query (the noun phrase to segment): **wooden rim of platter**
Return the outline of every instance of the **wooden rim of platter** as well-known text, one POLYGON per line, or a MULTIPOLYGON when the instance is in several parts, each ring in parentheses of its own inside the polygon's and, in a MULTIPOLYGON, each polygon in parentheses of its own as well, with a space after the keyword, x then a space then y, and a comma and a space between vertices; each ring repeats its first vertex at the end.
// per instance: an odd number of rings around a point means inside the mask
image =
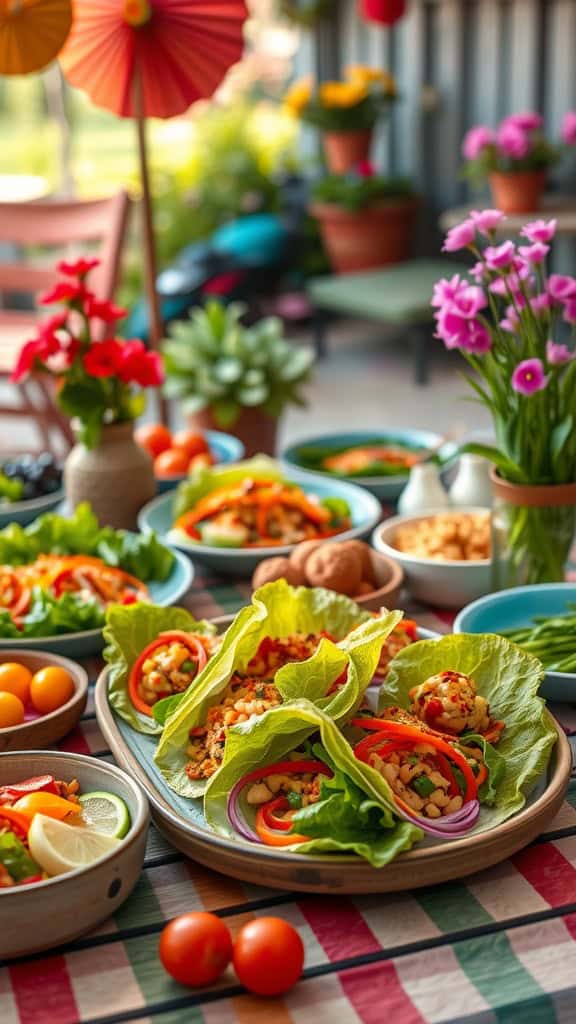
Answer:
POLYGON ((116 760, 143 788, 151 804, 153 819, 160 830, 178 850, 206 867, 248 883, 282 890, 350 895, 408 890, 438 884, 478 872, 507 859, 542 833, 560 809, 571 774, 572 752, 564 732, 547 710, 557 732, 557 742, 552 753, 547 787, 535 801, 493 829, 459 839, 413 849, 401 855, 385 867, 377 869, 358 857, 342 854, 320 856, 283 852, 271 847, 258 846, 242 839, 232 840, 201 828, 184 818, 167 802, 142 764, 124 741, 108 701, 108 669, 103 669, 95 688, 95 709, 101 730, 116 760))

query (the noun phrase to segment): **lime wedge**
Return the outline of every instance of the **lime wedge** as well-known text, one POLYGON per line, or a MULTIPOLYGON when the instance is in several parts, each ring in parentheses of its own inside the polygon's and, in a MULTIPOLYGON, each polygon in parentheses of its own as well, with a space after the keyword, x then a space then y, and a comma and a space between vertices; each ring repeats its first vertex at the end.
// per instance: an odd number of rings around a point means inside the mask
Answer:
POLYGON ((28 839, 31 855, 38 865, 51 877, 88 866, 120 846, 120 840, 82 826, 70 825, 42 814, 35 814, 28 835, 28 839))
POLYGON ((87 792, 79 798, 82 809, 82 819, 88 827, 100 833, 120 839, 124 837, 130 829, 131 821, 129 811, 125 802, 113 793, 101 791, 87 792))

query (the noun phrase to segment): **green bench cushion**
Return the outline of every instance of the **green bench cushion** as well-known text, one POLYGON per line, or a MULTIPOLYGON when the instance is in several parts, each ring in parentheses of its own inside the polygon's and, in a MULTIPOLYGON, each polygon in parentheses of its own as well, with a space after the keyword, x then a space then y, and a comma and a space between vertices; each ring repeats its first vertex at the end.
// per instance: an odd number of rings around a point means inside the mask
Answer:
POLYGON ((319 308, 396 324, 415 324, 432 320, 431 298, 434 284, 440 277, 448 277, 455 273, 466 274, 470 267, 447 260, 414 260, 388 268, 334 276, 318 277, 308 282, 308 293, 314 305, 319 308))

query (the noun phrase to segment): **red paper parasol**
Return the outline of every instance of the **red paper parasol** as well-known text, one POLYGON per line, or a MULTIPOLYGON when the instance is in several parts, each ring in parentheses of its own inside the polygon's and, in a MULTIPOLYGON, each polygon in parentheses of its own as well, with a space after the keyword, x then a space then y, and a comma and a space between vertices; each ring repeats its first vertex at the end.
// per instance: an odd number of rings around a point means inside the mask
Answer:
POLYGON ((150 116, 166 118, 182 114, 194 101, 211 96, 232 64, 240 59, 243 49, 243 26, 247 16, 246 0, 82 0, 76 1, 73 29, 59 58, 65 75, 71 83, 87 92, 93 102, 121 116, 137 118, 143 195, 145 255, 152 327, 151 340, 156 347, 161 340, 162 328, 155 285, 156 267, 144 120, 150 116))

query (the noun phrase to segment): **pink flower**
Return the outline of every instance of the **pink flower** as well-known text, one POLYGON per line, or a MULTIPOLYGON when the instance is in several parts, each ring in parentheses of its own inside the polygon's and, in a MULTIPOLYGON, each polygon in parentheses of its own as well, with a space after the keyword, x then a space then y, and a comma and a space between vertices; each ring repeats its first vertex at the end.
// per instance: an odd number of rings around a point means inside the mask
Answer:
POLYGON ((500 211, 496 209, 486 209, 481 211, 471 211, 470 218, 474 223, 478 231, 484 235, 488 235, 498 227, 502 221, 506 219, 505 215, 500 211))
POLYGON ((517 365, 512 375, 511 381, 513 389, 520 394, 527 396, 531 395, 546 388, 548 381, 542 361, 536 358, 532 358, 523 361, 517 365))
POLYGON ((543 119, 540 114, 533 112, 517 114, 508 116, 502 121, 501 126, 507 128, 511 126, 524 132, 529 132, 536 131, 542 128, 543 124, 543 119))
POLYGON ((494 140, 494 134, 487 126, 479 125, 470 129, 466 134, 463 140, 462 147, 462 154, 466 160, 476 160, 481 154, 484 149, 493 144, 494 140))
POLYGON ((575 355, 565 344, 556 343, 551 340, 548 340, 546 346, 546 356, 549 364, 555 366, 562 365, 572 360, 575 355))
POLYGON ((482 354, 489 350, 492 343, 489 333, 481 322, 472 318, 464 316, 456 308, 446 308, 437 315, 437 336, 443 340, 447 349, 461 348, 477 354, 482 354))
POLYGON ((358 175, 363 178, 370 178, 375 175, 375 171, 374 164, 370 160, 366 159, 358 162, 355 169, 358 175))
POLYGON ((78 277, 84 279, 91 270, 99 266, 101 262, 99 259, 87 259, 81 258, 76 261, 71 263, 62 261, 57 264, 57 271, 64 275, 72 277, 78 277))
POLYGON ((483 281, 486 269, 482 261, 477 261, 470 270, 470 276, 474 278, 478 282, 483 281))
POLYGON ((518 250, 523 259, 524 259, 531 265, 538 265, 543 263, 550 250, 551 247, 541 242, 535 242, 528 246, 520 246, 518 250))
POLYGON ((514 307, 509 305, 506 310, 506 317, 500 321, 500 326, 509 333, 515 333, 519 325, 519 318, 514 307))
POLYGON ((484 251, 484 259, 489 269, 494 270, 500 270, 510 267, 513 263, 516 252, 514 244, 510 241, 506 241, 498 246, 488 246, 484 251))
POLYGON ((572 325, 576 325, 576 297, 570 297, 564 305, 563 320, 572 325))
POLYGON ((459 313, 468 318, 474 317, 480 310, 486 307, 487 301, 484 291, 478 285, 468 285, 464 289, 460 290, 453 300, 453 304, 459 313))
POLYGON ((455 274, 449 279, 442 279, 435 283, 431 303, 432 306, 440 307, 456 298, 460 291, 468 287, 467 282, 461 278, 459 274, 455 274))
POLYGON ((514 160, 519 160, 523 159, 528 155, 531 145, 530 139, 526 131, 514 124, 507 124, 504 122, 500 127, 497 134, 497 144, 501 154, 514 160))
POLYGON ((83 358, 84 368, 89 375, 96 377, 111 377, 117 374, 120 363, 121 346, 120 342, 114 339, 107 339, 100 342, 94 343, 86 353, 83 358))
POLYGON ((531 298, 530 303, 532 309, 535 314, 539 315, 551 308, 551 300, 549 295, 545 292, 537 295, 531 298))
POLYGON ((548 280, 548 294, 555 300, 562 303, 576 296, 576 278, 567 275, 551 274, 548 280))
POLYGON ((553 239, 556 232, 557 220, 553 219, 546 221, 540 219, 527 224, 521 229, 520 234, 531 242, 534 243, 538 242, 545 243, 549 242, 553 239))
POLYGON ((576 112, 571 111, 566 113, 563 119, 561 131, 561 135, 563 142, 567 145, 576 145, 576 112))
POLYGON ((443 251, 452 252, 468 247, 475 241, 475 226, 472 220, 467 219, 450 230, 446 236, 443 247, 443 251))
POLYGON ((464 340, 461 347, 474 354, 482 355, 489 351, 492 346, 492 340, 489 332, 483 324, 477 321, 471 321, 471 329, 465 341, 464 340))

